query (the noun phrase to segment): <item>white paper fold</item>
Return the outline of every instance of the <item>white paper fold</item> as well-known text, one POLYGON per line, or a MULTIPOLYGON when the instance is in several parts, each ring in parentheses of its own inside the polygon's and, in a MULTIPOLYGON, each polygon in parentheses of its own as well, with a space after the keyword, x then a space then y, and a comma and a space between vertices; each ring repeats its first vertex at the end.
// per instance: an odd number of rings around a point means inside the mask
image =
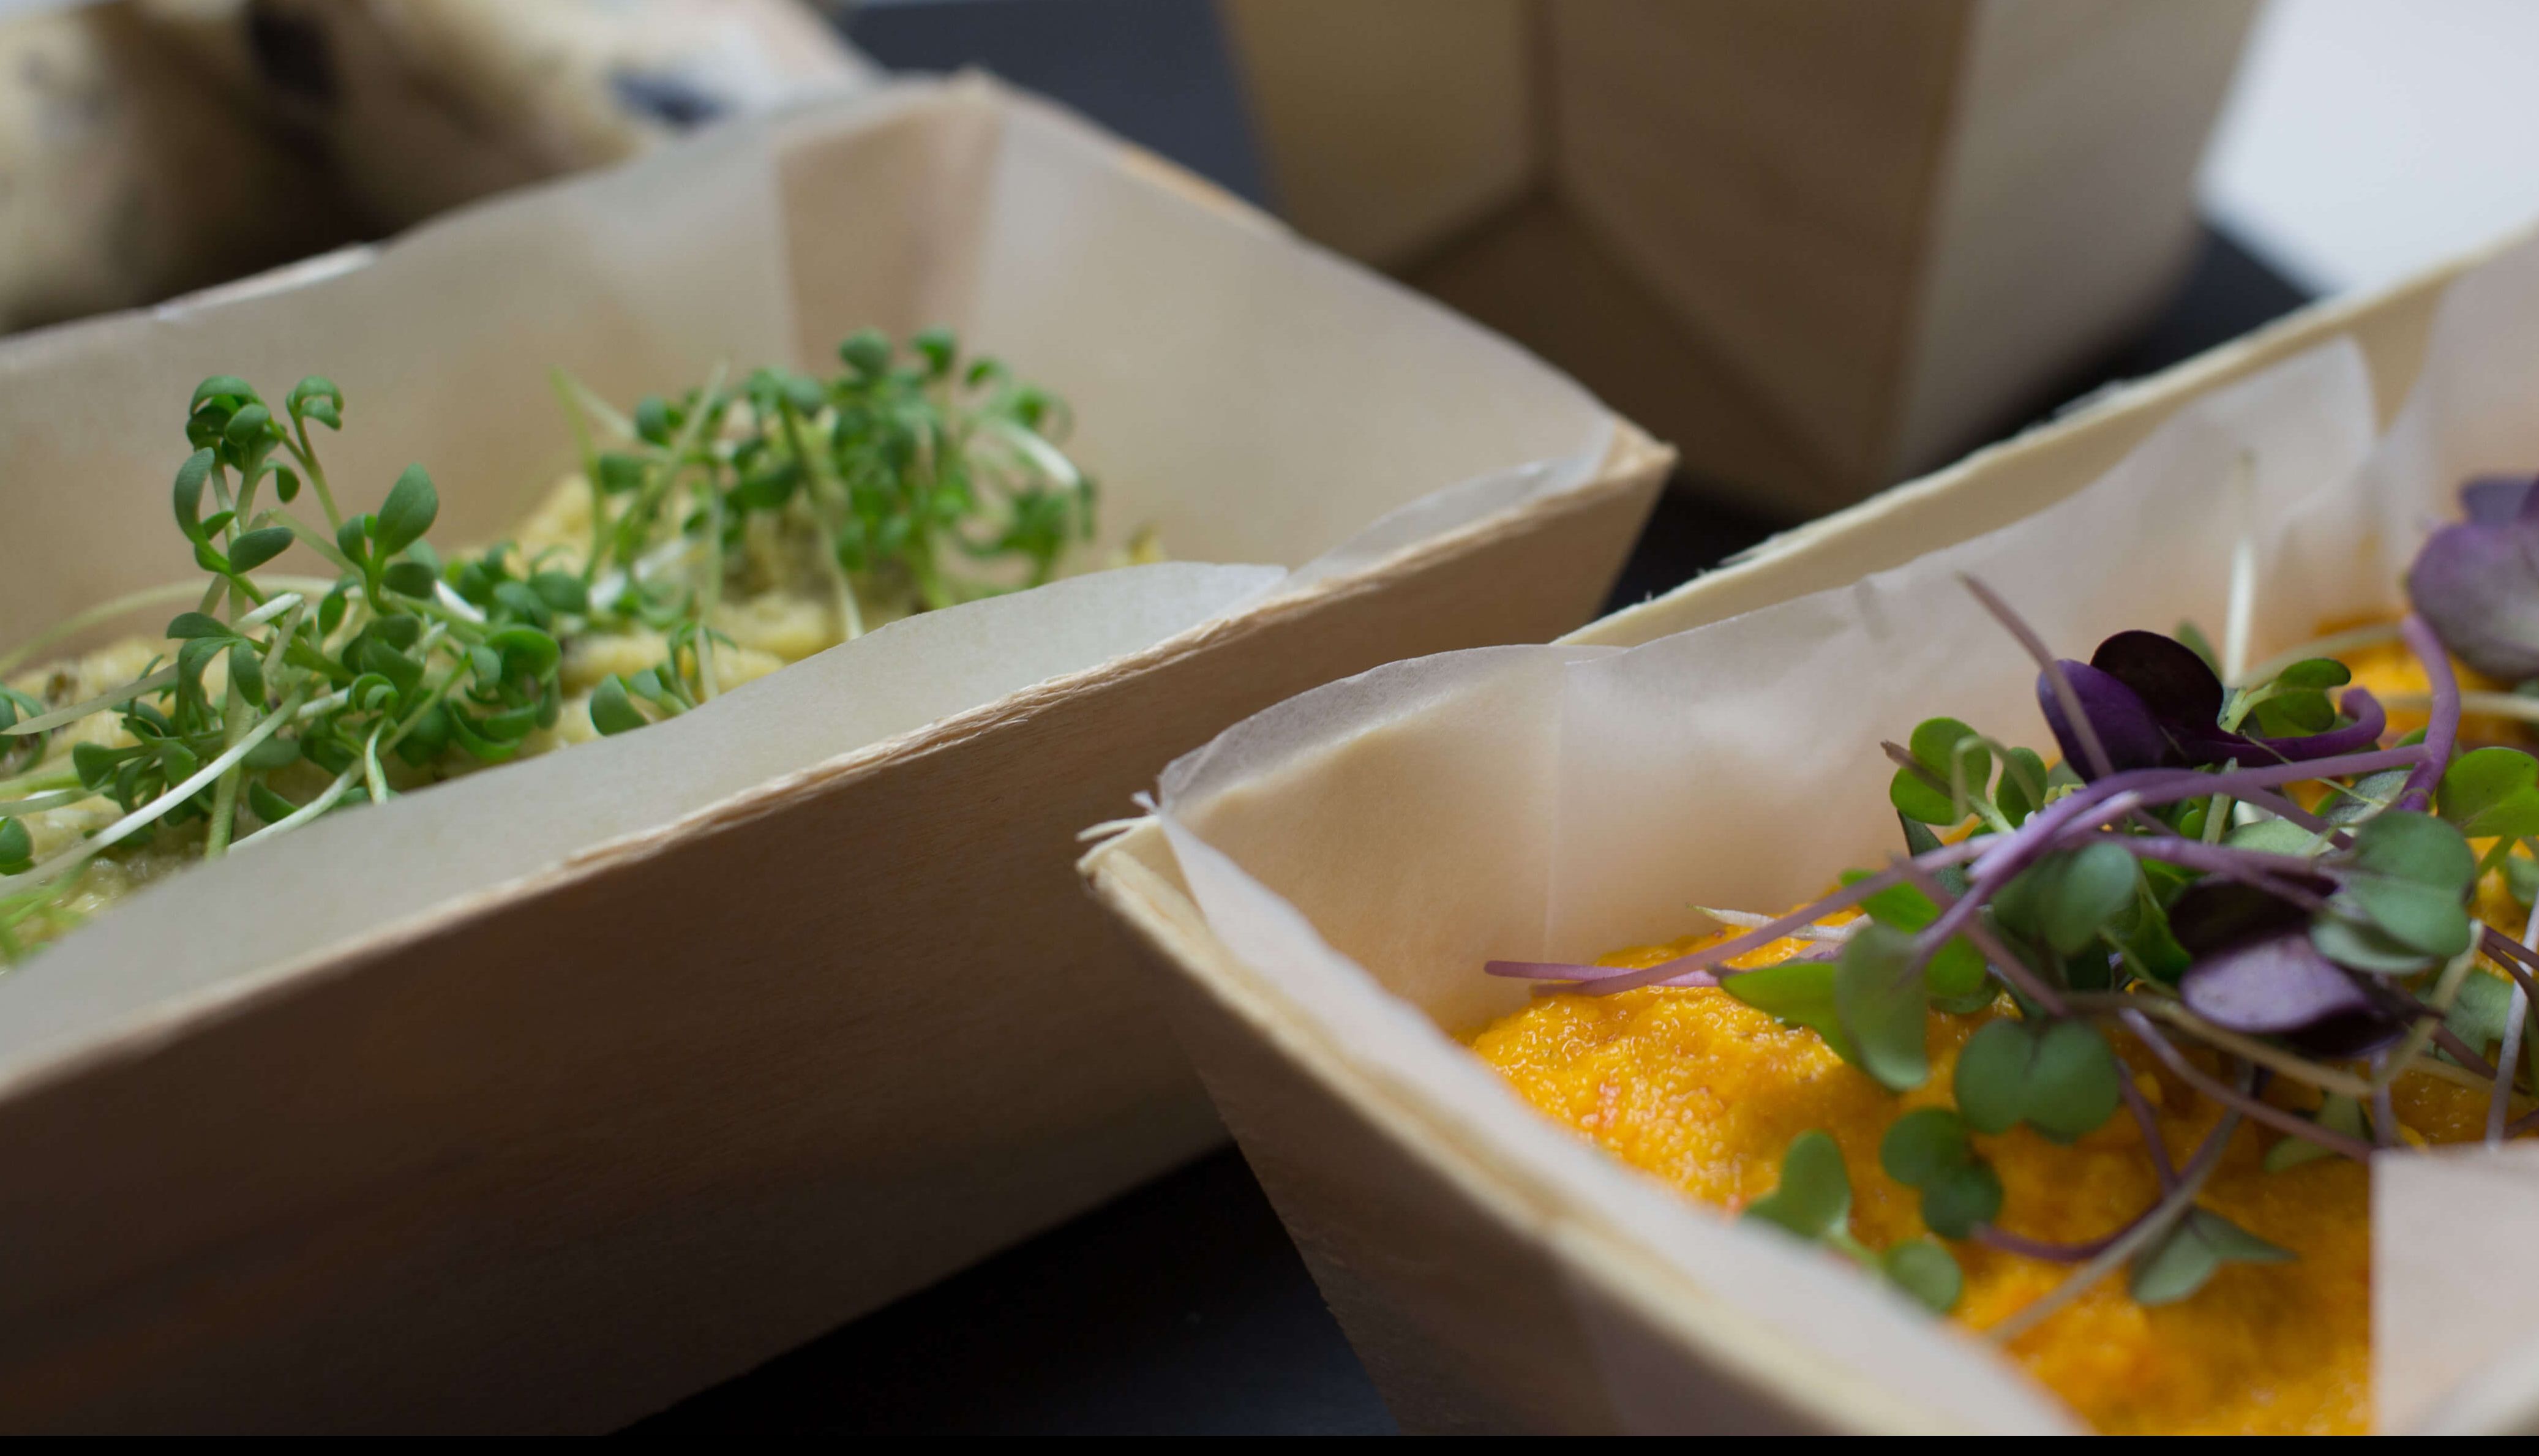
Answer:
POLYGON ((2539 1273, 2539 1144, 2517 1143, 2494 1148, 2476 1144, 2375 1160, 2372 1171, 2371 1294, 2373 1305, 2372 1376, 2376 1423, 2385 1431, 2408 1431, 2448 1424, 2468 1405, 2484 1406, 2483 1420, 2528 1422, 2539 1414, 2539 1387, 2528 1384, 2535 1323, 2528 1308, 2539 1273))

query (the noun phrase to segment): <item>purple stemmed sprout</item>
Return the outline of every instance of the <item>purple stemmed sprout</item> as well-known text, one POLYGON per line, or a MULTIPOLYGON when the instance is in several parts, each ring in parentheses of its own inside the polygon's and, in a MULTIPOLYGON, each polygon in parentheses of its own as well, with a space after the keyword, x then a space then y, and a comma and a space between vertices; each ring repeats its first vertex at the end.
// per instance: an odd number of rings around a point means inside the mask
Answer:
POLYGON ((2406 588, 2415 611, 2462 662, 2489 677, 2517 682, 2539 677, 2539 496, 2530 477, 2484 477, 2470 482, 2461 492, 2465 520, 2435 531, 2407 573, 2406 588))
MULTIPOLYGON (((2220 677, 2198 653, 2171 637, 2134 629, 2106 638, 2087 663, 2065 659, 2055 663, 2096 730, 2112 770, 2314 761, 2375 745, 2386 729, 2385 714, 2370 693, 2349 688, 2342 701, 2345 723, 2316 732, 2271 738, 2220 727, 2228 696, 2220 677)), ((2065 757, 2086 779, 2097 777, 2049 674, 2040 671, 2037 694, 2042 714, 2065 757)))
POLYGON ((1920 1189, 1933 1232, 2083 1267, 2064 1289, 2013 1324, 2024 1329, 2088 1282, 2131 1260, 2136 1298, 2183 1297, 2220 1261, 2288 1257, 2193 1202, 2230 1131, 2246 1119, 2286 1135, 2268 1165, 2320 1155, 2365 1159, 2396 1144, 2387 1087, 2411 1069, 2493 1086, 2495 1137, 2539 1127, 2539 1111, 2508 1122, 2502 1111, 2518 1088, 2510 1036, 2499 1069, 2453 1009, 2481 960, 2536 1001, 2539 952, 2473 920, 2467 901, 2516 838, 2539 833, 2539 765, 2485 763, 2478 776, 2454 773, 2495 748, 2457 757, 2461 697, 2450 659, 2510 681, 2539 677, 2539 494, 2528 479, 2475 482, 2464 494, 2469 520, 2435 534, 2407 577, 2413 611, 2399 632, 2428 679, 2429 728, 2389 747, 2384 707, 2332 662, 2316 659, 2234 689, 2184 640, 2140 630, 2107 637, 2087 661, 2058 658, 1995 592, 1969 578, 1967 587, 2037 661, 2036 699, 2062 761, 2040 785, 2045 762, 1943 719, 1922 726, 1910 749, 1892 744, 1908 851, 1826 896, 1686 954, 1641 968, 1492 960, 1488 973, 1538 982, 1537 992, 1606 996, 1645 987, 1715 987, 1817 1033, 1864 1072, 1898 1092, 1927 1080, 1919 1025, 1929 1012, 2011 1010, 1978 1026, 1956 1065, 1956 1113, 1924 1109, 1891 1128, 1884 1153, 1891 1174, 1920 1189), (2023 1122, 2066 1142, 2122 1108, 2129 1108, 2162 1180, 2161 1200, 2128 1224, 2083 1244, 2046 1244, 1996 1225, 2000 1190, 1963 1139, 2023 1122), (2119 1037, 2227 1111, 2224 1121, 2182 1164, 2172 1166, 2152 1113, 2106 1048, 2119 1037), (1829 940, 1806 956, 1747 969, 1729 963, 1798 933, 1829 940), (2307 1084, 2325 1099, 2311 1116, 2263 1095, 2274 1080, 2307 1084), (1906 1123, 1959 1117, 1956 1140, 1906 1123))

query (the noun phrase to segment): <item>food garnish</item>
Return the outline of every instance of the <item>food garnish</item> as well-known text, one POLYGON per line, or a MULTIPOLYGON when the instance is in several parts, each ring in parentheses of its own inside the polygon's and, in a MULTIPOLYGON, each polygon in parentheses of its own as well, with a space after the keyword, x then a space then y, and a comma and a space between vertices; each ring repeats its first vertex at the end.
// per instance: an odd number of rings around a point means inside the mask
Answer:
POLYGON ((2003 598, 1971 577, 1964 584, 2037 663, 2036 698, 2058 759, 1940 717, 1886 747, 1903 845, 1887 864, 1786 915, 1723 914, 1736 933, 1646 966, 1490 961, 1488 973, 1539 981, 1538 991, 1605 996, 1644 987, 1713 987, 1818 1038, 1890 1094, 1911 1093, 1933 1079, 1926 1039, 1937 1017, 1980 1017, 1954 1062, 1948 1106, 1917 1105, 1887 1123, 1878 1158, 1887 1175, 1918 1195, 1926 1238, 1874 1252, 1849 1233, 1850 1184, 1831 1137, 1811 1131, 1787 1144, 1778 1186, 1745 1214, 1849 1256, 1939 1313, 1956 1306, 1963 1281, 1944 1242, 1966 1242, 2071 1267, 2058 1285, 1984 1332, 2009 1342, 2122 1269, 2133 1301, 2151 1307, 2193 1297, 2226 1265, 2290 1261, 2294 1254, 2238 1226, 2197 1197, 2243 1121, 2282 1135, 2263 1164, 2276 1171, 2327 1156, 2363 1160, 2406 1146, 2389 1095, 2401 1076, 2430 1076, 2479 1089, 2489 1143, 2539 1127, 2513 1100, 2539 1096, 2539 1042, 2524 1033, 2539 956, 2539 911, 2518 940, 2475 919, 2470 898, 2484 876, 2503 874, 2525 906, 2539 887, 2539 759, 2517 746, 2462 741, 2462 712, 2539 721, 2539 696, 2462 690, 2452 660, 2508 683, 2539 679, 2539 497, 2528 481, 2473 483, 2466 521, 2435 534, 2407 576, 2412 610, 2398 625, 2342 634, 2230 674, 2197 630, 2117 632, 2083 661, 2058 658, 2003 598), (2122 1116, 2136 1123, 2160 1192, 2124 1224, 2087 1243, 2045 1243, 2003 1228, 2004 1184, 1972 1140, 2024 1126, 2051 1143, 2072 1144, 2122 1116), (2119 1037, 2221 1111, 2200 1143, 2173 1164, 2152 1108, 2115 1051, 2119 1037), (2397 638, 2421 666, 2429 691, 2381 702, 2331 655, 2397 638), (2427 713, 2428 726, 2383 748, 2391 709, 2427 713), (1801 949, 1767 965, 1735 964, 1785 939, 1801 949), (2280 1092, 2297 1084, 2316 1108, 2297 1111, 2280 1092))
POLYGON ((1068 546, 1090 535, 1093 486, 1058 449, 1070 424, 1064 404, 986 358, 965 364, 949 331, 918 333, 905 354, 869 329, 840 346, 841 371, 825 379, 766 368, 727 387, 721 375, 675 398, 648 397, 627 418, 559 374, 580 445, 589 519, 587 547, 442 553, 428 538, 441 505, 426 469, 409 465, 372 512, 346 514, 310 432, 344 428, 345 395, 320 376, 300 381, 274 409, 245 380, 215 376, 195 389, 183 419, 191 453, 174 475, 172 516, 207 578, 102 604, 0 658, 0 673, 116 614, 161 602, 191 601, 165 629, 172 647, 127 682, 73 703, 0 686, 0 963, 70 928, 81 874, 103 856, 174 835, 203 860, 247 850, 331 811, 550 746, 566 701, 561 669, 574 643, 600 633, 657 635, 657 662, 603 678, 586 700, 591 728, 607 735, 691 710, 725 690, 718 662, 733 646, 715 618, 749 532, 772 533, 822 578, 837 620, 828 641, 856 638, 877 612, 896 617, 1050 580, 1068 546), (109 822, 40 855, 28 817, 103 797, 120 812, 109 822), (278 575, 265 570, 296 546, 324 563, 325 575, 278 575))

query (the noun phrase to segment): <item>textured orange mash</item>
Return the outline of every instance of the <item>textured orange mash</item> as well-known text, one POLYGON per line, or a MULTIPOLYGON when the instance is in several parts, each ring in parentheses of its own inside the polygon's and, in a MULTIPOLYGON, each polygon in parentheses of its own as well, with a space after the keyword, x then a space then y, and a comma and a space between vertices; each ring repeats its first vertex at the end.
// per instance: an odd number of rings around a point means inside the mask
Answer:
MULTIPOLYGON (((1619 1157, 1699 1199, 1735 1211, 1774 1189, 1781 1154, 1801 1132, 1826 1130, 1841 1147, 1854 1191, 1853 1233, 1876 1249, 1924 1233, 1915 1192, 1888 1179, 1879 1164, 1879 1143, 1893 1120, 1910 1107, 1947 1103, 1956 1052, 1987 1016, 1934 1015, 1928 1039, 1934 1075, 1922 1089, 1897 1098, 1840 1061, 1813 1031, 1793 1029, 1716 990, 1654 988, 1603 997, 1546 997, 1479 1032, 1473 1049, 1539 1108, 1619 1157)), ((2258 1235, 2297 1252, 2297 1263, 2227 1266, 2191 1299, 2151 1309, 2133 1303, 2118 1274, 2009 1346, 2011 1355, 2103 1432, 2357 1433, 2370 1428, 2368 1176, 2365 1167, 2335 1156, 2267 1174, 2259 1162, 2279 1134, 2243 1124, 2202 1197, 2205 1204, 2258 1235)), ((2106 1235, 2140 1213, 2161 1192, 2133 1119, 2123 1113, 2072 1146, 2058 1146, 2025 1128, 1974 1141, 2005 1185, 2001 1227, 2031 1238, 2075 1243, 2106 1235)), ((1956 1318, 1979 1330, 1999 1322, 2059 1284, 2068 1268, 1959 1242, 1950 1246, 1967 1276, 1956 1318)), ((2409 1142, 2460 1142, 2483 1136, 2487 1094, 2415 1074, 2393 1087, 2393 1104, 2409 1142)), ((2172 1162, 2183 1162, 2221 1113, 2120 1035, 2112 1039, 2157 1117, 2172 1162)), ((2413 661, 2395 647, 2351 655, 2359 681, 2382 692, 2424 691, 2413 661)), ((1607 956, 1610 966, 1653 965, 1734 933, 1724 932, 1607 956)), ((2517 936, 2524 917, 2496 876, 2481 891, 2479 912, 2517 936)), ((1765 965, 1807 948, 1786 938, 1732 963, 1765 965)), ((2278 1084, 2277 1101, 2307 1110, 2316 1094, 2278 1084)))

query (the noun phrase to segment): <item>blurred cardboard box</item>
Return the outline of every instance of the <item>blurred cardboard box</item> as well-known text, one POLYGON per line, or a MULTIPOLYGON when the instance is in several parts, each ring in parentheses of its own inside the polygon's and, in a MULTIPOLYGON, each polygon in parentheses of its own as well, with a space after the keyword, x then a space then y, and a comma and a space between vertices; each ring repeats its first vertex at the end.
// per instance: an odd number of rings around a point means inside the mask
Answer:
POLYGON ((1220 0, 1282 210, 1307 235, 1385 268, 1536 349, 1681 450, 1686 467, 1723 491, 1780 515, 1818 514, 1943 461, 2052 400, 2042 392, 2119 342, 2171 291, 2197 235, 2192 180, 2256 0, 1220 0))

